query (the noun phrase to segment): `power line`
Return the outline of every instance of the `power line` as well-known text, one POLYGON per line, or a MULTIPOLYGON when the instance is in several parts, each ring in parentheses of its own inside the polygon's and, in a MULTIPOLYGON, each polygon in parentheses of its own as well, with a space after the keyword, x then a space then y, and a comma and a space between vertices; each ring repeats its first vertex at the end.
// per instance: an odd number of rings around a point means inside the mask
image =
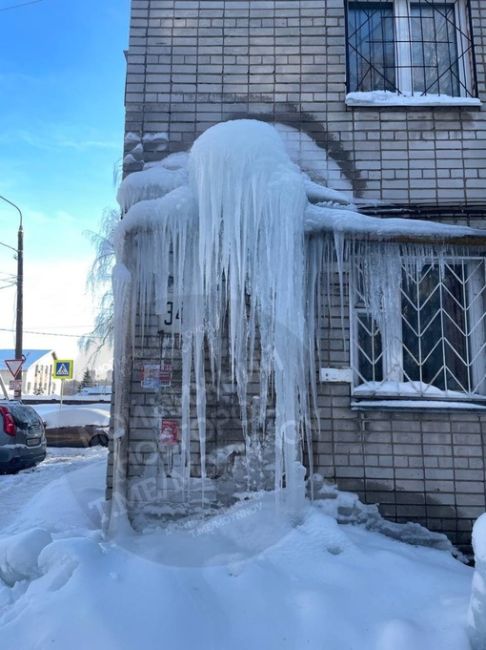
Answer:
MULTIPOLYGON (((75 338, 79 339, 80 338, 101 339, 102 337, 89 334, 82 334, 78 335, 72 334, 62 334, 50 332, 44 332, 36 331, 24 330, 24 333, 40 335, 47 336, 55 336, 75 338)), ((0 328, 0 331, 9 332, 13 332, 16 331, 12 328, 0 328)))
POLYGON ((29 1, 12 5, 6 7, 0 8, 0 12, 12 10, 39 3, 45 1, 43 0, 29 0, 29 1))

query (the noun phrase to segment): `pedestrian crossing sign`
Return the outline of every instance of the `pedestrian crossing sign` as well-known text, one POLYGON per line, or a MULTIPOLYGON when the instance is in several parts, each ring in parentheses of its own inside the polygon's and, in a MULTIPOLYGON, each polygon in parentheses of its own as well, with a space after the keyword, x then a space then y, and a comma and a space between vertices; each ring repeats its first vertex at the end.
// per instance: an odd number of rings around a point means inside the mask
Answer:
POLYGON ((70 359, 59 359, 54 362, 54 368, 53 377, 56 379, 73 379, 73 368, 74 362, 70 359))

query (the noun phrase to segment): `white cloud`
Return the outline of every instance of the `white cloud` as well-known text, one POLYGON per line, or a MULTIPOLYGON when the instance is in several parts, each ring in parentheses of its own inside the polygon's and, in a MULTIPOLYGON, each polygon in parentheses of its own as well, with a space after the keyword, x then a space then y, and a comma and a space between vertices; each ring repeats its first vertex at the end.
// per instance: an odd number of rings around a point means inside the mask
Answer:
POLYGON ((113 140, 99 137, 92 133, 83 133, 83 128, 77 125, 54 125, 44 124, 42 129, 36 130, 19 129, 6 131, 0 137, 0 143, 5 144, 12 144, 21 142, 34 148, 46 151, 55 151, 61 149, 68 149, 78 151, 83 151, 95 149, 121 151, 121 141, 114 139, 113 140))
MULTIPOLYGON (((53 348, 59 357, 76 358, 79 354, 77 338, 60 336, 60 334, 80 335, 90 332, 93 326, 95 311, 95 305, 86 291, 86 277, 90 262, 61 259, 28 263, 25 269, 24 296, 24 331, 31 331, 53 333, 49 335, 24 333, 24 348, 53 348)), ((15 329, 15 289, 0 290, 1 315, 0 320, 0 328, 15 329)), ((15 334, 11 332, 0 331, 0 348, 13 347, 15 334)))

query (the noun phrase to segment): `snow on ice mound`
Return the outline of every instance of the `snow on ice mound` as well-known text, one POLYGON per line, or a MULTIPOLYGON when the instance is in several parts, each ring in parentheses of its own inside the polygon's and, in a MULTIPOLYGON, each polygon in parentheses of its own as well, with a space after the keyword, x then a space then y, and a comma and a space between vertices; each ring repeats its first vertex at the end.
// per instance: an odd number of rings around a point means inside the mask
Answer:
MULTIPOLYGON (((172 649, 247 650, 251 648, 270 650, 343 650, 470 650, 465 627, 472 570, 455 560, 448 552, 407 545, 366 530, 365 525, 343 525, 308 501, 297 526, 276 517, 271 493, 259 494, 209 518, 193 518, 136 534, 121 535, 117 541, 103 539, 99 526, 85 518, 93 500, 92 490, 102 496, 105 477, 102 464, 94 457, 87 466, 73 471, 64 486, 55 481, 42 488, 16 524, 25 527, 8 537, 0 530, 0 648, 29 650, 101 648, 105 650, 158 650, 162 644, 172 649), (40 530, 35 525, 35 513, 49 504, 55 515, 56 497, 64 502, 58 516, 40 530)), ((354 497, 335 492, 334 504, 356 507, 354 497)), ((20 483, 26 476, 13 477, 20 483)))
POLYGON ((258 507, 258 500, 244 511, 235 506, 211 520, 197 520, 106 543, 81 530, 46 545, 40 552, 37 572, 16 592, 0 584, 0 623, 2 647, 23 650, 53 647, 83 650, 90 647, 111 650, 157 650, 163 644, 176 650, 200 648, 217 650, 259 648, 270 650, 332 649, 387 650, 470 650, 464 626, 471 570, 439 550, 410 547, 359 527, 343 526, 311 505, 306 506, 300 526, 282 528, 277 536, 266 520, 273 514, 269 504, 258 507))
POLYGON ((50 533, 43 529, 35 528, 4 538, 0 538, 0 580, 11 587, 17 582, 24 580, 32 580, 39 575, 38 560, 39 555, 44 547, 51 543, 52 537, 50 533))
POLYGON ((163 169, 158 167, 154 167, 140 172, 135 172, 129 175, 125 180, 118 194, 118 200, 123 211, 127 211, 131 206, 139 201, 146 199, 157 198, 169 192, 178 187, 187 183, 187 173, 181 169, 163 169))
POLYGON ((473 530, 472 540, 475 559, 475 571, 473 581, 471 600, 468 617, 470 638, 473 650, 486 650, 486 512, 476 520, 473 530))

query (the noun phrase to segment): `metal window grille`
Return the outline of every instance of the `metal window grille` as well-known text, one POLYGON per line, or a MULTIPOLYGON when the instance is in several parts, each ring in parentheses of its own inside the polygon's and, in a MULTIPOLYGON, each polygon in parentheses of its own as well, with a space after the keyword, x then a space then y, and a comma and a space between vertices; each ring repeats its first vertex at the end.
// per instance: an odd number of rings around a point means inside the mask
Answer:
POLYGON ((409 0, 362 0, 347 2, 347 78, 348 92, 389 91, 405 95, 439 95, 469 97, 475 96, 474 56, 468 0, 457 0, 448 2, 433 0, 423 0, 416 2, 409 0))
POLYGON ((453 257, 412 264, 409 259, 401 261, 394 280, 387 285, 396 288, 396 297, 384 297, 379 312, 374 314, 365 276, 366 270, 363 261, 355 261, 351 276, 352 284, 351 318, 354 341, 352 360, 354 379, 354 395, 359 396, 373 396, 426 397, 434 399, 486 399, 486 260, 481 257, 453 257))

